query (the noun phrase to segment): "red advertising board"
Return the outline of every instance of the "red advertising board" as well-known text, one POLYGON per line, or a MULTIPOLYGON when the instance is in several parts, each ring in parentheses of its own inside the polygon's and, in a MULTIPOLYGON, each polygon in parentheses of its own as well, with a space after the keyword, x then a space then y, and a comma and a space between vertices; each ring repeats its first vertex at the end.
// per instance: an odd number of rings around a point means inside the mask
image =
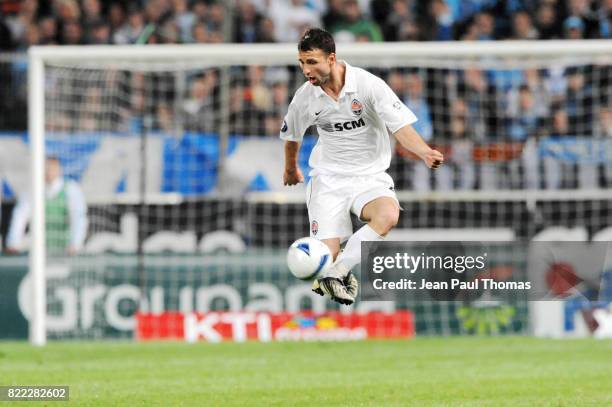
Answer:
POLYGON ((335 341, 358 340, 369 338, 406 338, 414 336, 414 319, 411 311, 397 311, 390 313, 374 312, 345 314, 337 312, 330 312, 322 314, 303 313, 227 312, 192 313, 166 312, 160 314, 140 313, 136 315, 137 325, 136 340, 152 340, 165 339, 184 340, 189 342, 204 341, 212 342, 257 340, 262 341, 335 341))

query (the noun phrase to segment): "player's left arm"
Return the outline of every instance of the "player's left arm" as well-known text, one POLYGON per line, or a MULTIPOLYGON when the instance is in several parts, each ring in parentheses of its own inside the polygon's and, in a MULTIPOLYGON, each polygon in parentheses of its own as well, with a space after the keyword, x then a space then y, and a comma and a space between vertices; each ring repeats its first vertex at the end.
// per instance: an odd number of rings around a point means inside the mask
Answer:
POLYGON ((423 139, 416 131, 411 124, 417 121, 417 118, 411 110, 404 104, 384 81, 377 77, 373 77, 372 82, 370 100, 377 114, 386 126, 392 133, 403 147, 412 152, 422 159, 429 168, 435 169, 442 165, 444 158, 440 152, 429 147, 423 139))
POLYGON ((438 151, 429 147, 423 139, 413 127, 412 125, 406 125, 397 130, 394 135, 398 141, 402 146, 422 159, 429 168, 436 169, 443 164, 444 158, 442 154, 438 151))

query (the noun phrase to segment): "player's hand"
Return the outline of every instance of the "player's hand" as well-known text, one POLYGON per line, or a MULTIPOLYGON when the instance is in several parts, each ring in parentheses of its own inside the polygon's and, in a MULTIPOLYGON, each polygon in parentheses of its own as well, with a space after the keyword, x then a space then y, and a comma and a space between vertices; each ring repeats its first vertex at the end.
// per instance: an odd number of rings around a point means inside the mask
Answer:
POLYGON ((294 168, 296 169, 286 169, 284 173, 283 178, 284 185, 295 185, 304 181, 304 177, 300 169, 298 168, 294 168))
POLYGON ((443 164, 444 160, 443 154, 438 151, 433 149, 430 149, 422 158, 428 168, 434 169, 434 170, 438 168, 443 164))
POLYGON ((66 246, 66 251, 65 249, 66 255, 70 256, 74 256, 76 255, 78 251, 76 247, 71 245, 67 247, 66 246))

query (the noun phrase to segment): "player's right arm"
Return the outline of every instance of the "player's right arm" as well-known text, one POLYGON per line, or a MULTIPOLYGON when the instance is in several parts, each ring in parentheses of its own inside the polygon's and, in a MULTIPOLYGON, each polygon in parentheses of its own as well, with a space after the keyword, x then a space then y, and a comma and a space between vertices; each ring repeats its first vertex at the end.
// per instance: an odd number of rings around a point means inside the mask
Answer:
POLYGON ((285 141, 284 150, 285 165, 283 179, 284 185, 295 185, 304 181, 304 177, 298 165, 298 157, 302 139, 305 131, 313 123, 310 117, 309 110, 306 106, 306 102, 305 87, 307 83, 297 90, 292 101, 289 106, 287 114, 284 119, 280 133, 280 138, 285 141))
POLYGON ((285 155, 285 168, 283 178, 284 185, 295 185, 299 183, 304 181, 304 177, 297 163, 297 159, 301 143, 293 141, 285 141, 285 145, 284 149, 285 155))

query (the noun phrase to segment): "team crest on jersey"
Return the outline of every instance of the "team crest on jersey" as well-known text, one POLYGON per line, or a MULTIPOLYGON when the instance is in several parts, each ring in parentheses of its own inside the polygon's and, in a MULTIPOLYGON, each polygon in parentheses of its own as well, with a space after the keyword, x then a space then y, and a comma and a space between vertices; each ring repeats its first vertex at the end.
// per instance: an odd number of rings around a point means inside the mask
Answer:
POLYGON ((311 232, 313 236, 316 236, 318 232, 318 223, 315 219, 311 224, 311 232))
POLYGON ((353 99, 351 104, 351 108, 353 113, 358 116, 361 115, 363 108, 363 106, 361 102, 357 99, 353 99))
POLYGON ((284 120, 282 124, 281 131, 282 132, 284 133, 285 132, 288 130, 288 126, 285 120, 284 120))

